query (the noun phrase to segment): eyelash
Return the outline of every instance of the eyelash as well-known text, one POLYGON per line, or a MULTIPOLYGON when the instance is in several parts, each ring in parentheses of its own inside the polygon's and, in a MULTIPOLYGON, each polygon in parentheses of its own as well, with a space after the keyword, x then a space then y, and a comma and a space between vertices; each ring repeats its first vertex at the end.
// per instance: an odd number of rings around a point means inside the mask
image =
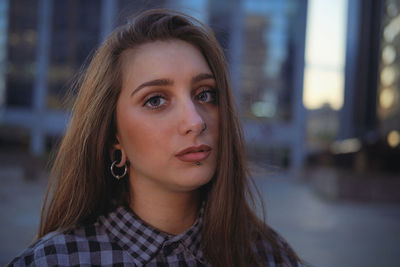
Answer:
MULTIPOLYGON (((157 99, 161 99, 165 97, 161 94, 155 94, 157 95, 153 95, 149 97, 145 100, 145 102, 143 106, 146 106, 151 109, 156 109, 160 108, 165 104, 160 105, 156 107, 152 106, 149 104, 151 100, 157 99)), ((165 98, 164 101, 166 101, 165 98)))
POLYGON ((210 93, 212 98, 214 98, 211 101, 207 102, 204 103, 209 103, 216 104, 217 102, 217 91, 214 89, 208 87, 204 87, 206 88, 201 89, 201 91, 194 97, 198 99, 199 96, 204 93, 210 93))
MULTIPOLYGON (((217 92, 216 90, 209 87, 204 87, 199 93, 195 95, 195 99, 204 103, 208 103, 215 104, 217 103, 217 92), (199 98, 200 94, 201 95, 205 93, 210 93, 212 98, 210 101, 201 101, 199 98)), ((167 101, 163 95, 161 94, 154 94, 156 95, 152 95, 146 99, 143 105, 151 109, 155 110, 161 108, 166 104, 164 103, 157 106, 151 106, 150 103, 149 105, 150 101, 157 99, 162 99, 165 101, 167 101)))

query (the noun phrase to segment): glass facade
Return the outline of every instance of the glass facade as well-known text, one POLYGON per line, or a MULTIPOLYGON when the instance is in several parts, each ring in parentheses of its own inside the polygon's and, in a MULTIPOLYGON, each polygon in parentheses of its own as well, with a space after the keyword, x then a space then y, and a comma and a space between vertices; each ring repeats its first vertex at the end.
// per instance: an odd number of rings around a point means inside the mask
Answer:
POLYGON ((38 0, 14 0, 9 2, 9 12, 7 49, 6 92, 6 105, 12 107, 21 107, 28 108, 32 106, 34 79, 35 81, 36 67, 37 37, 38 0))
POLYGON ((242 81, 241 100, 242 109, 244 118, 248 120, 254 120, 261 119, 264 121, 290 121, 292 112, 293 72, 293 60, 295 51, 294 32, 294 25, 296 25, 296 14, 298 13, 299 1, 292 0, 282 1, 252 1, 244 1, 244 47, 241 70, 242 81))
POLYGON ((76 72, 99 43, 99 26, 100 8, 99 1, 95 0, 75 1, 77 0, 59 0, 54 2, 52 18, 51 22, 52 26, 51 31, 50 58, 48 74, 48 86, 49 90, 47 98, 47 106, 51 109, 58 109, 63 108, 64 97, 69 83, 73 78, 76 72))
POLYGON ((145 10, 151 8, 158 8, 165 7, 165 0, 154 0, 150 1, 146 0, 134 0, 136 1, 128 0, 117 0, 117 12, 116 16, 117 20, 117 25, 120 25, 125 23, 127 19, 131 17, 135 14, 143 10, 145 10))
POLYGON ((6 59, 7 55, 8 25, 8 1, 0 1, 0 109, 4 107, 5 101, 6 79, 6 64, 7 66, 6 59))

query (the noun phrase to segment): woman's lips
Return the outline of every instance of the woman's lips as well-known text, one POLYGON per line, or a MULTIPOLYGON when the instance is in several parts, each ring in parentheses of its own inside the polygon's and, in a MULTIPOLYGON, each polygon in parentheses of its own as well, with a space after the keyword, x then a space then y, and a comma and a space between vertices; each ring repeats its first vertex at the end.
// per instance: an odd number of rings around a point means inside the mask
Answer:
POLYGON ((179 152, 176 156, 179 160, 186 162, 195 162, 205 160, 211 153, 212 148, 206 145, 201 145, 199 146, 193 146, 185 149, 179 152))

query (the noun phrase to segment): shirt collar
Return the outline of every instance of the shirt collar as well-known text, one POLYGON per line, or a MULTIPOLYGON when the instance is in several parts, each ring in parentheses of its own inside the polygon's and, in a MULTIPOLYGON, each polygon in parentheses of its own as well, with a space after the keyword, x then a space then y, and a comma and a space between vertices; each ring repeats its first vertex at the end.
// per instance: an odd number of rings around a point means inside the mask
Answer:
POLYGON ((201 228, 203 219, 204 205, 199 212, 196 220, 192 226, 184 232, 176 236, 165 233, 151 226, 142 220, 127 207, 121 206, 107 215, 105 216, 101 216, 99 220, 104 225, 106 230, 113 240, 117 242, 120 247, 130 253, 133 257, 135 264, 139 266, 144 265, 157 255, 164 245, 168 243, 179 242, 183 244, 200 262, 205 262, 201 248, 201 228))

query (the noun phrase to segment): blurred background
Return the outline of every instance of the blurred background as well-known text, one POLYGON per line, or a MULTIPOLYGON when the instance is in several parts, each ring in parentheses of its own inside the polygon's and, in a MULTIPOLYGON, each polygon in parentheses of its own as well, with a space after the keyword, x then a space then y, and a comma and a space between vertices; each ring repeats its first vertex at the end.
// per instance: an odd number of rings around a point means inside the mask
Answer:
POLYGON ((65 97, 82 65, 116 25, 122 24, 135 13, 150 7, 168 7, 186 12, 212 27, 228 58, 234 93, 243 124, 253 176, 266 204, 267 222, 285 237, 300 256, 311 266, 400 266, 400 117, 400 0, 160 0, 0 0, 0 241, 0 265, 6 264, 32 241, 38 226, 40 209, 47 181, 48 171, 47 163, 52 151, 67 127, 72 102, 65 97))

